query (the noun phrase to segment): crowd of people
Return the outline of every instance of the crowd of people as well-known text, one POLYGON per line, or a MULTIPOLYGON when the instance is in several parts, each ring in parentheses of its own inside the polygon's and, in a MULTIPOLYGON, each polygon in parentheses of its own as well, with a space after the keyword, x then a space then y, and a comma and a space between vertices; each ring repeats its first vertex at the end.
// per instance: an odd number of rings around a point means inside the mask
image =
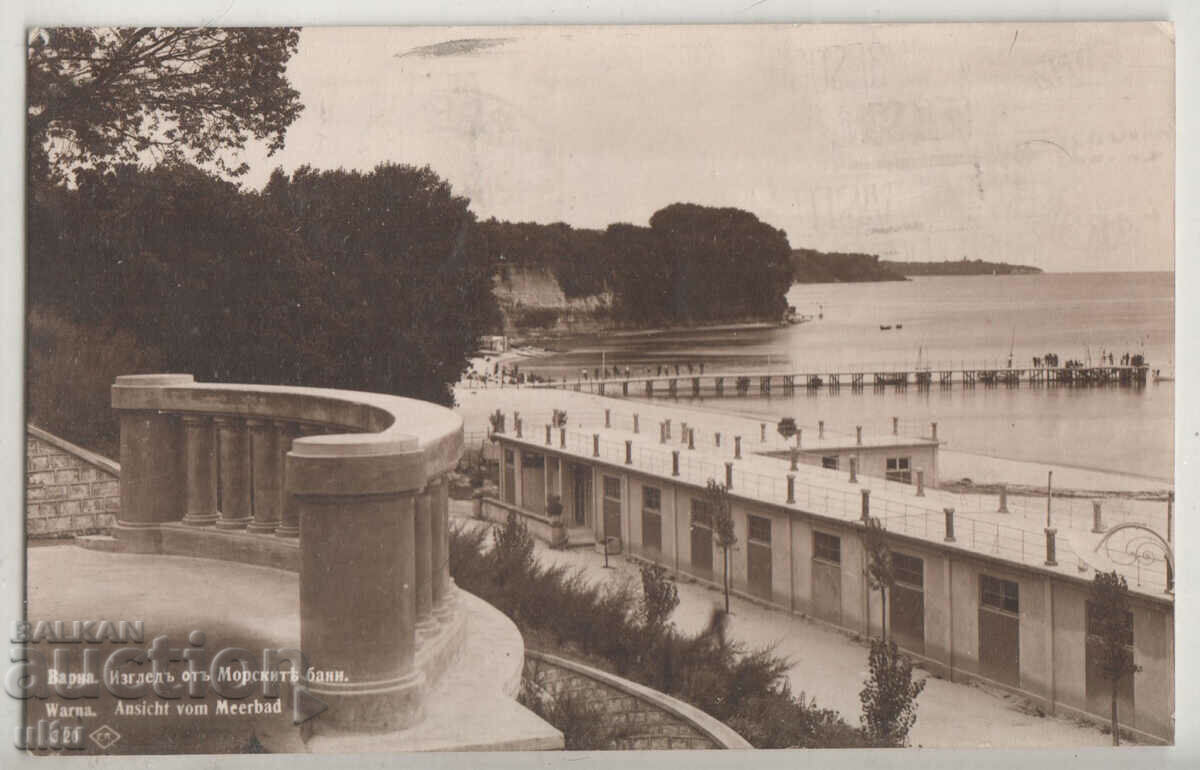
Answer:
MULTIPOLYGON (((585 380, 618 379, 622 377, 628 379, 634 376, 671 376, 673 366, 669 364, 658 364, 653 371, 649 366, 638 369, 627 367, 611 366, 595 367, 590 371, 585 368, 580 368, 580 379, 585 380)), ((683 374, 686 367, 686 374, 704 374, 704 362, 694 364, 689 362, 683 364, 677 363, 673 365, 674 375, 679 376, 683 374)))
MULTIPOLYGON (((1140 367, 1145 365, 1144 355, 1126 352, 1117 358, 1113 352, 1106 352, 1102 350, 1099 359, 1099 365, 1116 366, 1119 359, 1119 365, 1140 367)), ((1041 357, 1032 357, 1033 368, 1060 368, 1058 353, 1048 353, 1041 357)), ((1092 365, 1085 363, 1078 359, 1069 359, 1061 365, 1065 368, 1085 368, 1092 365)))

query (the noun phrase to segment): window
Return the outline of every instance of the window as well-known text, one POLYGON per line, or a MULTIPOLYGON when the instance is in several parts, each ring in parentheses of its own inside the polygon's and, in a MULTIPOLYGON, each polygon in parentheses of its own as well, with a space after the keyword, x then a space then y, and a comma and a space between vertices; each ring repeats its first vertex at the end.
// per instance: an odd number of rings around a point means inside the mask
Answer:
POLYGON ((919 589, 923 587, 923 560, 906 554, 892 552, 894 572, 897 582, 919 589))
POLYGON ((712 513, 710 505, 707 500, 692 499, 691 504, 691 518, 693 527, 699 526, 712 529, 712 513))
POLYGON ((769 545, 771 541, 771 522, 769 518, 750 515, 748 518, 748 525, 749 539, 765 544, 769 545))
POLYGON ((1015 614, 1019 613, 1019 586, 1017 582, 993 577, 986 575, 980 575, 981 606, 1015 614))
POLYGON ((839 467, 839 457, 835 455, 836 456, 822 456, 822 468, 829 469, 837 470, 839 467))
POLYGON ((911 465, 911 457, 886 458, 886 478, 890 481, 895 481, 908 484, 912 484, 911 465))
POLYGON ((840 564, 840 538, 835 536, 820 532, 813 532, 813 553, 815 559, 828 562, 835 564, 840 564))
POLYGON ((603 476, 603 496, 606 498, 619 501, 621 498, 621 483, 619 478, 603 476))
POLYGON ((546 462, 545 458, 541 453, 527 452, 521 452, 521 484, 520 505, 525 509, 537 514, 544 514, 546 510, 546 497, 547 491, 545 470, 546 462))
POLYGON ((515 504, 516 487, 515 474, 515 455, 514 451, 510 449, 505 449, 504 455, 503 500, 509 504, 515 504))
POLYGON ((642 519, 642 544, 644 548, 652 549, 662 551, 661 495, 661 490, 655 487, 643 486, 642 491, 643 504, 642 519))

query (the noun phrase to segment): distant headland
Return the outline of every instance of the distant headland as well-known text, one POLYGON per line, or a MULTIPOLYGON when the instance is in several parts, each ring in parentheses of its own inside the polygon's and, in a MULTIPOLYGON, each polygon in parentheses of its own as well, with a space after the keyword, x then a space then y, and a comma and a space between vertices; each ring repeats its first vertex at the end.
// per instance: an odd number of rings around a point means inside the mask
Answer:
POLYGON ((898 261, 880 261, 881 267, 906 276, 955 276, 978 275, 1017 275, 1038 274, 1044 272, 1039 268, 1031 266, 979 260, 981 259, 969 260, 965 258, 958 260, 918 262, 898 261))

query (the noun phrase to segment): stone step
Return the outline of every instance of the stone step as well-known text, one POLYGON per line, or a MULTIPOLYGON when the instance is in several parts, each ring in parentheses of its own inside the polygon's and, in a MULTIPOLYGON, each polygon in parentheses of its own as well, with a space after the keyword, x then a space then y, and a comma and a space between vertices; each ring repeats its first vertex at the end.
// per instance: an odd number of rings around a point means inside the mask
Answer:
POLYGON ((91 550, 107 552, 124 552, 123 544, 111 535, 77 535, 74 539, 75 544, 80 547, 91 550))

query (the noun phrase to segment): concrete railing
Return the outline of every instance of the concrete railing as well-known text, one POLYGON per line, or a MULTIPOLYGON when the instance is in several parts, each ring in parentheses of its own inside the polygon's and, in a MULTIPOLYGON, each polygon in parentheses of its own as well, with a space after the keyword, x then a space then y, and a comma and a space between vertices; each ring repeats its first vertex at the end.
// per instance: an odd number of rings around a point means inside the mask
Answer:
POLYGON ((683 749, 687 750, 708 749, 749 750, 755 748, 734 730, 702 710, 659 691, 608 672, 551 654, 534 650, 526 650, 525 675, 534 686, 553 696, 571 693, 596 710, 620 735, 605 749, 683 749))
POLYGON ((386 395, 314 388, 196 383, 189 374, 119 376, 111 391, 121 430, 120 515, 113 534, 120 550, 210 556, 298 570, 301 647, 307 667, 344 673, 344 682, 309 682, 308 689, 329 705, 329 712, 313 722, 321 731, 384 732, 404 729, 421 720, 423 696, 451 660, 463 635, 449 574, 446 472, 454 468, 463 451, 462 420, 451 411, 426 402, 386 395))

